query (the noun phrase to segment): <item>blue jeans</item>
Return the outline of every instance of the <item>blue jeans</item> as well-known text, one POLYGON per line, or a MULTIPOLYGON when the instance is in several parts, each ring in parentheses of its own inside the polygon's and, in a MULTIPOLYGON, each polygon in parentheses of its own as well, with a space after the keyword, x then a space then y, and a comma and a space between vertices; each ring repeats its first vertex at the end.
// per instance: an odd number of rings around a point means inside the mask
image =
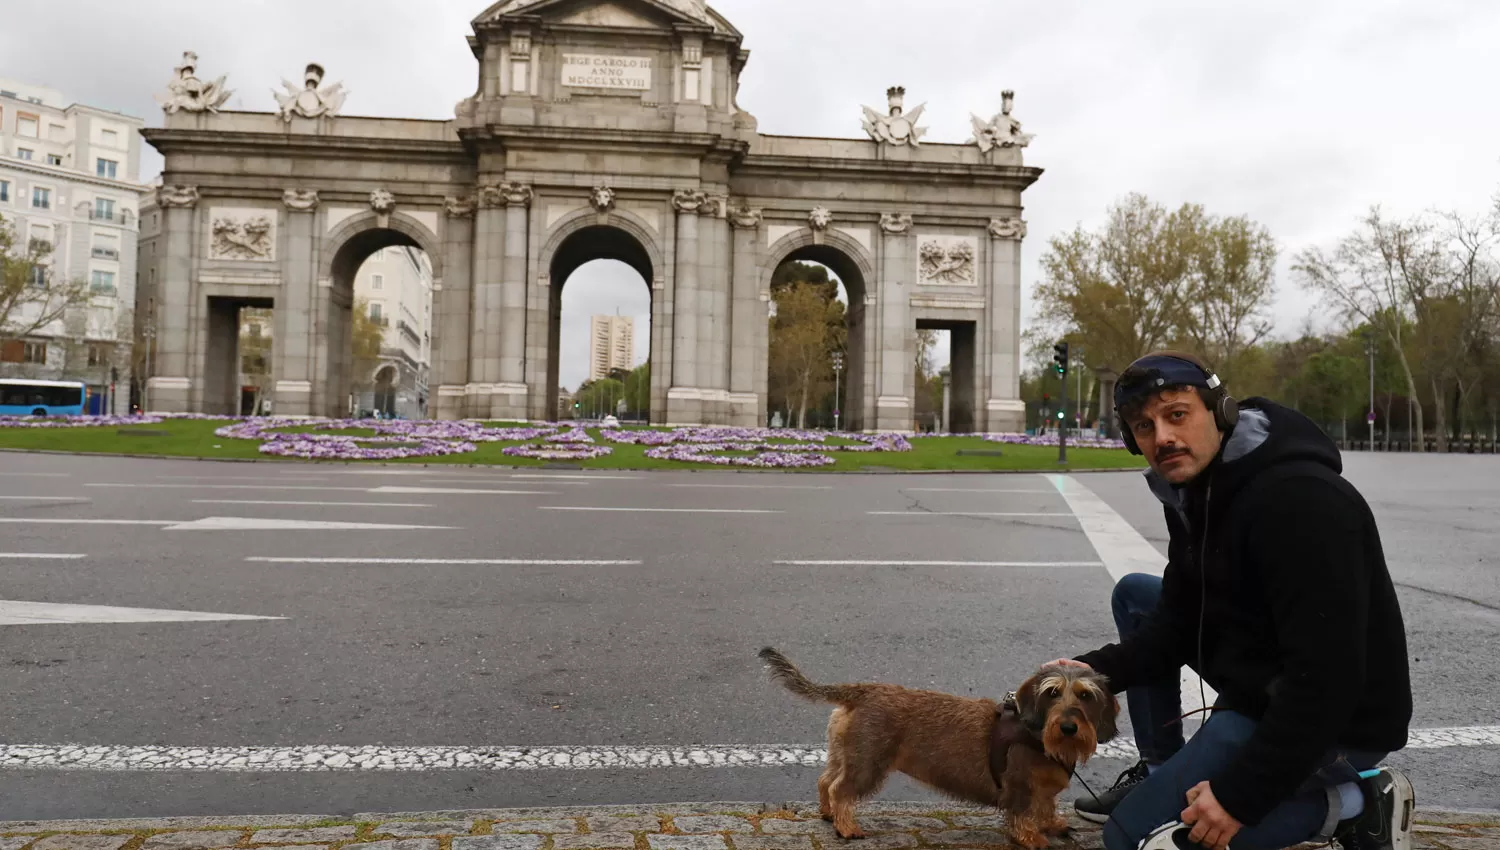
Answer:
MULTIPOLYGON (((1156 765, 1149 778, 1136 787, 1114 811, 1104 831, 1105 850, 1134 850, 1142 839, 1157 827, 1176 821, 1187 806, 1186 793, 1192 787, 1219 774, 1232 762, 1252 737, 1258 722, 1246 716, 1228 711, 1217 711, 1188 742, 1183 744, 1182 726, 1171 722, 1181 715, 1180 683, 1175 675, 1171 681, 1129 690, 1126 697, 1138 747, 1147 761, 1156 765)), ((1230 843, 1232 850, 1279 850, 1307 841, 1330 838, 1339 813, 1336 786, 1357 780, 1360 771, 1374 768, 1387 754, 1347 751, 1327 753, 1317 769, 1295 793, 1254 826, 1246 826, 1230 843)), ((1113 594, 1113 608, 1122 639, 1129 636, 1155 607, 1161 593, 1161 579, 1150 575, 1130 575, 1120 581, 1113 594)))

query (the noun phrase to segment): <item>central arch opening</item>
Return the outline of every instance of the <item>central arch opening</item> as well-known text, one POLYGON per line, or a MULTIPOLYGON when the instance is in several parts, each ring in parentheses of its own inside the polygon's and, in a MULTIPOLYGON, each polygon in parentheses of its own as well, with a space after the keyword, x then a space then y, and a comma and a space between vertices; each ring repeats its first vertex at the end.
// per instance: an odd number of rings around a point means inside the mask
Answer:
POLYGON ((326 397, 318 403, 330 415, 340 416, 418 419, 429 417, 432 341, 433 267, 430 259, 413 237, 397 229, 371 228, 354 235, 336 252, 332 265, 332 284, 325 321, 327 361, 324 365, 326 397))
POLYGON ((858 264, 840 248, 829 245, 807 245, 790 252, 773 271, 770 287, 772 299, 767 358, 767 422, 769 426, 863 430, 867 418, 865 314, 866 284, 858 264))
POLYGON ((652 402, 651 349, 654 269, 648 251, 631 233, 610 225, 589 225, 567 236, 555 252, 551 265, 550 322, 546 409, 560 419, 599 420, 611 415, 623 422, 650 422, 652 402))

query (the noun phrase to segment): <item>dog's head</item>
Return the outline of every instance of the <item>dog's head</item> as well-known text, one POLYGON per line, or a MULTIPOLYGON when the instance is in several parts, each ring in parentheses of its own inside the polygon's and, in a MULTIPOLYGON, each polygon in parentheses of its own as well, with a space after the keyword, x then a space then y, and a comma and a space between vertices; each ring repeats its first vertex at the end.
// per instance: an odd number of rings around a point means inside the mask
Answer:
POLYGON ((1042 668, 1024 682, 1015 695, 1022 723, 1040 737, 1047 755, 1071 768, 1091 757, 1099 744, 1110 741, 1117 733, 1118 700, 1109 690, 1105 677, 1088 669, 1054 665, 1042 668))

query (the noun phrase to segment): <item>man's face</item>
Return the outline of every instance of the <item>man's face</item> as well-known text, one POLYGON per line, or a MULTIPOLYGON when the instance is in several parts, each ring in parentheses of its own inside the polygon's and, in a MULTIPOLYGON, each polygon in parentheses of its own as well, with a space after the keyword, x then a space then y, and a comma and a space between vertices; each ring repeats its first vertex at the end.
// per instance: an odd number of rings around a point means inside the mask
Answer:
POLYGON ((1210 464, 1220 448, 1223 435, 1219 432, 1214 417, 1195 390, 1164 390, 1148 401, 1140 412, 1129 418, 1127 422, 1137 444, 1153 470, 1170 483, 1183 484, 1192 480, 1210 464))

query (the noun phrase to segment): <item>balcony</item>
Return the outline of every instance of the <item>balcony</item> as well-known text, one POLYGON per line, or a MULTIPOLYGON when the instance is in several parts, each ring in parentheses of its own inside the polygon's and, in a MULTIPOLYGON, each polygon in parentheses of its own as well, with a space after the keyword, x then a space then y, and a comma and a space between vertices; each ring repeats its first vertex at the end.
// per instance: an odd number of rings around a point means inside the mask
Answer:
POLYGON ((120 256, 119 250, 114 248, 96 246, 91 249, 91 256, 94 258, 112 260, 118 260, 120 256))
POLYGON ((113 297, 117 296, 117 286, 110 284, 99 284, 95 285, 90 285, 89 292, 92 297, 113 297))
POLYGON ((79 216, 86 216, 91 221, 115 224, 121 226, 127 226, 131 224, 135 217, 134 211, 127 209, 101 208, 86 201, 76 205, 75 210, 79 216))
POLYGON ((54 249, 53 243, 46 240, 33 238, 28 241, 28 251, 34 253, 42 255, 51 255, 54 249))
POLYGON ((420 345, 421 341, 421 337, 410 324, 403 320, 398 320, 397 325, 399 332, 416 344, 420 345))

